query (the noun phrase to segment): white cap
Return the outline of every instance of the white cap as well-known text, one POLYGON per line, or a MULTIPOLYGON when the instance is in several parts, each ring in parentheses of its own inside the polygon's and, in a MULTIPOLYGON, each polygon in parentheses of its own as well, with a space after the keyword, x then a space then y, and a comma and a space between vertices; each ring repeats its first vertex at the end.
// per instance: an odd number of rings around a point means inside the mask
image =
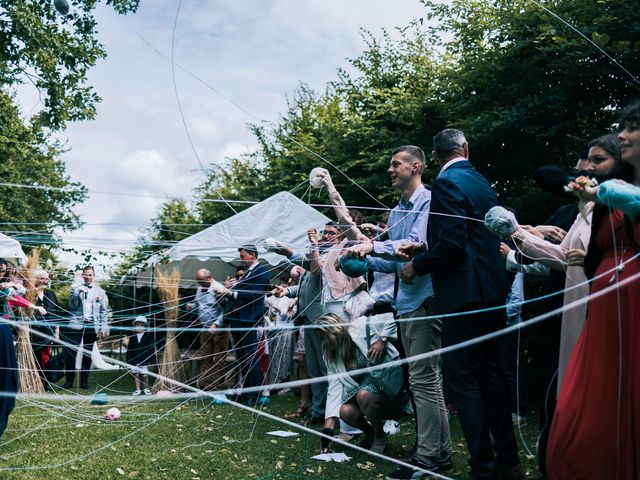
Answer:
POLYGON ((135 318, 133 322, 134 326, 137 323, 142 323, 146 325, 147 325, 147 318, 144 316, 139 316, 135 318))

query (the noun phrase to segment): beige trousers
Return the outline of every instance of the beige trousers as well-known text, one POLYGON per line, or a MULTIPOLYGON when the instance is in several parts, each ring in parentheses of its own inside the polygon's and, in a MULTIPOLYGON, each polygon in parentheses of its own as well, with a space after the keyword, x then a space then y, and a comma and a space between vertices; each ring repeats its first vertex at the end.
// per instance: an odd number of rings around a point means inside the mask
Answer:
MULTIPOLYGON (((444 400, 440 372, 440 356, 408 362, 410 389, 416 405, 416 411, 418 446, 416 451, 420 455, 438 458, 451 452, 451 443, 448 417, 444 400)), ((442 319, 428 319, 427 320, 403 321, 399 322, 401 337, 406 355, 409 357, 439 349, 441 345, 441 335, 442 319)), ((430 297, 420 308, 413 312, 399 315, 401 320, 432 315, 432 300, 430 297)))

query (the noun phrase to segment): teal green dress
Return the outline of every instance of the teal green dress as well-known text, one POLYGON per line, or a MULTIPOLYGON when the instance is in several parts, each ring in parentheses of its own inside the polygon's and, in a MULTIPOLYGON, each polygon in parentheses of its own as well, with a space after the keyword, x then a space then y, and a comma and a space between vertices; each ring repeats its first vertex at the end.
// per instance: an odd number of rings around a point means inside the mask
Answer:
MULTIPOLYGON (((358 383, 358 387, 345 390, 343 397, 343 404, 348 402, 350 400, 360 391, 366 391, 374 394, 378 396, 383 396, 377 385, 374 384, 371 377, 368 373, 352 375, 353 380, 358 383)), ((350 367, 347 367, 347 371, 357 370, 366 368, 370 366, 367 357, 358 349, 356 349, 356 361, 354 365, 350 367)))

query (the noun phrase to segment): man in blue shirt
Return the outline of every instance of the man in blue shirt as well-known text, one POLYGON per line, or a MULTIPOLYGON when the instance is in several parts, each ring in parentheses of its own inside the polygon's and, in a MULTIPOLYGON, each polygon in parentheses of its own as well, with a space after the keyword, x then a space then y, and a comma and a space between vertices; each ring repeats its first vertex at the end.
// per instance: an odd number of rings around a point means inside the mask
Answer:
MULTIPOLYGON (((425 164, 425 154, 419 147, 408 145, 397 148, 393 153, 388 170, 393 188, 399 190, 401 195, 398 205, 391 210, 388 222, 387 240, 365 242, 351 248, 350 253, 361 257, 367 255, 372 269, 376 271, 394 272, 398 276, 397 293, 394 301, 399 323, 402 341, 407 358, 440 348, 441 319, 419 319, 432 314, 433 292, 430 275, 414 278, 412 282, 405 282, 399 276, 405 263, 396 257, 396 249, 406 242, 425 242, 431 197, 431 193, 422 183, 422 175, 425 164)), ((442 471, 452 468, 449 424, 440 381, 439 358, 434 357, 409 363, 409 381, 416 408, 417 436, 417 452, 412 461, 424 469, 432 471, 442 471)))

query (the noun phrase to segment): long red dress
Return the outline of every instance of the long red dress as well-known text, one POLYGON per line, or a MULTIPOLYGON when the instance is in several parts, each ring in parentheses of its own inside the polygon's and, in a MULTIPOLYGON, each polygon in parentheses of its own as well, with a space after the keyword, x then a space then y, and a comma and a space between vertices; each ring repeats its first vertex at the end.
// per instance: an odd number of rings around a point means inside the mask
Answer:
MULTIPOLYGON (((587 479, 608 480, 636 480, 640 474, 640 278, 590 301, 585 326, 569 362, 557 405, 549 438, 547 463, 549 479, 557 480, 587 479)), ((620 264, 620 260, 632 258, 635 253, 624 227, 623 214, 614 209, 604 220, 596 235, 595 241, 604 254, 596 273, 596 277, 620 264)), ((626 265, 618 277, 618 282, 640 273, 640 260, 636 258, 626 265)), ((591 293, 596 293, 617 283, 610 273, 593 281, 591 293)), ((640 240, 640 221, 636 220, 633 227, 636 240, 640 240)))

